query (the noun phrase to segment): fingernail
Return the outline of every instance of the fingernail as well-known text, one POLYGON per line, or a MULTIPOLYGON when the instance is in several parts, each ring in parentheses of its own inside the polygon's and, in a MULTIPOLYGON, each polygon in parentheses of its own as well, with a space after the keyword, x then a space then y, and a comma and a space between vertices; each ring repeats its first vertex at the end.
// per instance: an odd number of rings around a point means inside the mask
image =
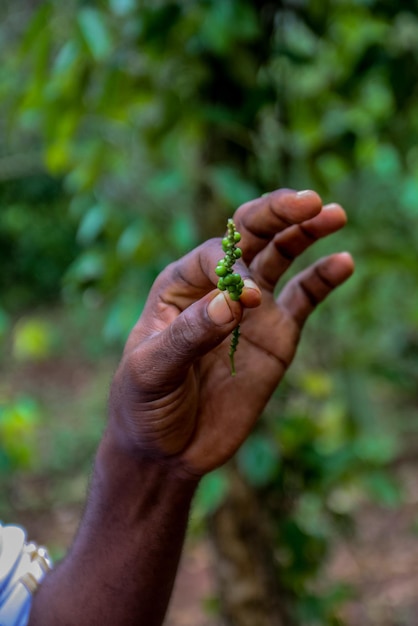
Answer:
POLYGON ((232 321, 234 318, 233 314, 228 304, 224 293, 220 292, 209 304, 207 310, 209 316, 214 323, 218 325, 224 325, 232 321))
POLYGON ((257 292, 261 293, 259 288, 255 282, 253 280, 249 279, 244 279, 244 287, 248 289, 252 289, 257 291, 257 292))
POLYGON ((342 209, 341 205, 335 202, 333 202, 323 205, 323 209, 326 210, 342 209))
POLYGON ((311 190, 307 189, 309 190, 304 190, 297 192, 296 196, 297 195, 299 197, 304 197, 313 194, 317 195, 316 194, 313 190, 311 190))
POLYGON ((338 256, 343 258, 348 259, 351 261, 353 261, 353 258, 351 253, 346 251, 345 251, 338 253, 338 256))

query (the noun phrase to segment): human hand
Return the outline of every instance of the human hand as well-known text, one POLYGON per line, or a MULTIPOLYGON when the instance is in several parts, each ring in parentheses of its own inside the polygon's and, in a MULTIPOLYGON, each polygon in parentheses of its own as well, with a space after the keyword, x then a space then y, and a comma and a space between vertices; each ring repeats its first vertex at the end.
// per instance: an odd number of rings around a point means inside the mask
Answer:
POLYGON ((277 282, 296 257, 317 240, 339 230, 347 221, 343 210, 337 203, 323 206, 320 197, 313 191, 297 193, 290 190, 279 190, 241 206, 234 215, 235 224, 242 237, 240 244, 243 254, 235 266, 246 282, 239 302, 234 302, 224 293, 215 288, 218 278, 214 272, 217 262, 223 255, 220 238, 209 240, 164 270, 153 285, 142 315, 130 335, 111 389, 109 430, 122 447, 140 457, 152 458, 172 468, 178 475, 197 478, 226 462, 245 440, 293 359, 304 323, 315 307, 352 274, 354 267, 349 253, 335 254, 320 260, 290 280, 277 297, 274 293, 277 282), (228 353, 230 333, 241 322, 240 342, 235 358, 237 375, 231 378, 228 353))

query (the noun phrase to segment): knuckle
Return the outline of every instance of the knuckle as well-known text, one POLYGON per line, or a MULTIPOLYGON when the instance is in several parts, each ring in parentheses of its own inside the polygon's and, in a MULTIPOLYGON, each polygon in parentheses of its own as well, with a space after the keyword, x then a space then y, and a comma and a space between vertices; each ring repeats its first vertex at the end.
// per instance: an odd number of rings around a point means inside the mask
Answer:
POLYGON ((181 322, 173 324, 169 327, 168 334, 168 339, 169 347, 176 355, 187 355, 192 352, 197 331, 197 324, 194 320, 187 316, 184 316, 181 322))

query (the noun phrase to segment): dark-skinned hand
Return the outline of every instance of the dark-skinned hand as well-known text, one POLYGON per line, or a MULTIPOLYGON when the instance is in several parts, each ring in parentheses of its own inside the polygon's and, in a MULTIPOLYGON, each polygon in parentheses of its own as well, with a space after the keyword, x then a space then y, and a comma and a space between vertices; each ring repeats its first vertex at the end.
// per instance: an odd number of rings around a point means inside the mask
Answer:
POLYGON ((337 204, 323 205, 319 196, 313 191, 297 192, 284 189, 245 204, 236 211, 234 220, 241 237, 242 258, 234 266, 246 282, 239 302, 232 302, 227 294, 216 289, 217 278, 214 270, 219 259, 223 257, 221 238, 208 241, 166 268, 155 281, 142 314, 130 335, 119 367, 113 380, 110 397, 110 418, 108 431, 118 446, 138 457, 145 457, 166 465, 181 477, 198 478, 229 460, 249 434, 294 357, 304 323, 317 305, 352 274, 354 268, 351 256, 345 252, 322 258, 288 282, 277 297, 274 292, 277 283, 294 259, 316 241, 342 228, 346 222, 345 211, 337 204), (239 322, 242 326, 239 346, 235 356, 236 376, 231 377, 228 353, 231 332, 239 322))

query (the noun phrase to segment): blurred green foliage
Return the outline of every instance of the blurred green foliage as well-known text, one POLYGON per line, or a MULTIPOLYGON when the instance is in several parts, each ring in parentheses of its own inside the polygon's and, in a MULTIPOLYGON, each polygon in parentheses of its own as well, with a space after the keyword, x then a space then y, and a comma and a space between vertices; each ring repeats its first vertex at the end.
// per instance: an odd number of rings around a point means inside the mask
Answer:
POLYGON ((31 467, 36 438, 36 429, 39 423, 39 409, 32 397, 21 396, 13 399, 13 401, 8 401, 3 398, 0 399, 0 436, 2 444, 0 450, 0 473, 6 473, 19 468, 26 468, 31 467))
MULTIPOLYGON (((348 229, 304 256, 306 260, 335 249, 350 249, 357 259, 357 276, 310 321, 299 358, 261 425, 240 451, 237 460, 241 472, 261 494, 277 526, 277 573, 294 599, 294 607, 304 625, 337 624, 337 610, 346 593, 338 587, 315 595, 313 586, 336 532, 343 532, 352 513, 370 495, 385 505, 397 506, 403 494, 387 467, 417 428, 416 417, 418 362, 418 299, 416 257, 418 242, 418 130, 416 74, 418 70, 418 2, 375 0, 270 1, 264 0, 172 0, 46 1, 13 3, 6 0, 0 9, 0 118, 4 139, 0 152, 0 250, 2 299, 0 313, 0 341, 4 341, 15 317, 60 295, 63 304, 104 311, 103 339, 120 346, 143 305, 151 282, 164 265, 207 237, 221 234, 226 219, 238 204, 279 186, 317 189, 326 201, 339 200, 349 212, 348 229)), ((20 326, 15 327, 15 356, 36 354, 49 346, 44 330, 20 326)), ((228 492, 223 472, 205 480, 197 507, 209 513, 228 492)), ((0 412, 0 432, 7 432, 11 413, 0 412)), ((2 444, 9 459, 15 454, 4 434, 2 444)))

